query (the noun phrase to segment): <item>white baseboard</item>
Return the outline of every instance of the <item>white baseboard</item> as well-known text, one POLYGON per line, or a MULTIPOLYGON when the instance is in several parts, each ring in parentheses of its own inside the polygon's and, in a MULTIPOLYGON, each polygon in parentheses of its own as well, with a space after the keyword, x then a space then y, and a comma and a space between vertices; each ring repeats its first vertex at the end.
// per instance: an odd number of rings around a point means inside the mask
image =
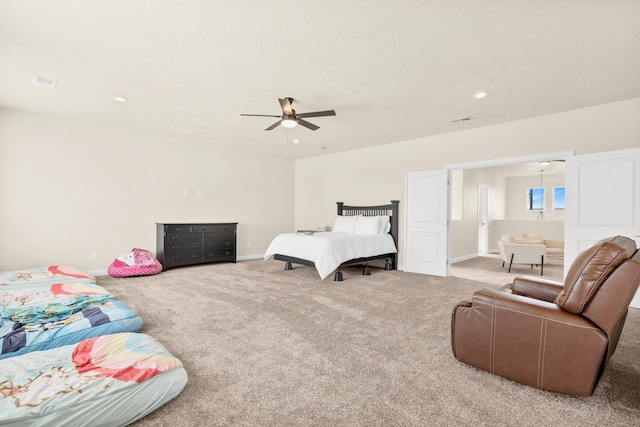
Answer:
POLYGON ((250 260, 255 259, 262 259, 264 258, 264 254, 255 254, 251 255, 247 255, 239 256, 237 258, 238 261, 250 260))
POLYGON ((470 254, 460 257, 453 259, 451 261, 452 264, 455 263, 471 259, 475 258, 479 255, 476 253, 472 254, 470 254))

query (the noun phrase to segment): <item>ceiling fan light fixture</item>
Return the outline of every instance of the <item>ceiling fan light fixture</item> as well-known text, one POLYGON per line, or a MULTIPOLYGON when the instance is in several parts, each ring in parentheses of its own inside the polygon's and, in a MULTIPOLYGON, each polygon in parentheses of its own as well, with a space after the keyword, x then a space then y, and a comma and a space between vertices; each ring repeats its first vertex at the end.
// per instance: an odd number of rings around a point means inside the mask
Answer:
POLYGON ((316 131, 320 127, 305 120, 307 118, 316 117, 335 116, 336 114, 334 110, 319 111, 296 114, 296 111, 292 108, 293 98, 279 98, 280 105, 282 110, 282 116, 257 114, 241 114, 241 116, 273 117, 279 117, 278 121, 265 129, 265 131, 270 131, 281 125, 286 128, 290 129, 300 125, 312 131, 316 131))
POLYGON ((287 128, 292 128, 296 127, 298 123, 297 122, 295 119, 288 117, 283 119, 282 118, 281 125, 287 128))

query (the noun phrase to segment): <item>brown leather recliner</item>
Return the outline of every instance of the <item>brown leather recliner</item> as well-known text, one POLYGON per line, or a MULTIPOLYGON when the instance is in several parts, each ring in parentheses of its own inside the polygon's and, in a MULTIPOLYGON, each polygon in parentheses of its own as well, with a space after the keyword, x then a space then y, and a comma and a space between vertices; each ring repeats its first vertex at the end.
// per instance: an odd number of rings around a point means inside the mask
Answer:
POLYGON ((549 391, 586 396, 591 395, 617 345, 628 311, 629 304, 640 284, 640 254, 634 241, 625 237, 617 236, 601 240, 578 255, 568 271, 564 284, 530 276, 520 277, 498 290, 483 289, 474 293, 471 302, 461 302, 453 310, 451 327, 453 355, 460 361, 515 381, 549 391))

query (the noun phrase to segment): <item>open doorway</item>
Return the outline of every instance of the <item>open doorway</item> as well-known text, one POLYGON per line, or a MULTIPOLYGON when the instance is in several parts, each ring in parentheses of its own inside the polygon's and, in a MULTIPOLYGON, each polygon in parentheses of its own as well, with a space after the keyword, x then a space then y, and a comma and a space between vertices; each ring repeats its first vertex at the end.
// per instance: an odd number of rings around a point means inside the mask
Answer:
MULTIPOLYGON (((496 268, 496 272, 500 272, 502 264, 499 257, 497 241, 505 233, 519 239, 526 233, 540 233, 546 238, 564 240, 564 212, 553 209, 553 198, 554 188, 564 186, 564 159, 573 156, 573 152, 563 152, 524 157, 446 166, 452 177, 451 190, 459 194, 451 194, 452 203, 449 252, 451 263, 451 275, 457 275, 454 271, 457 263, 479 257, 492 258, 484 263, 496 268), (526 195, 530 187, 546 187, 546 220, 539 220, 539 212, 527 210, 526 195), (544 184, 540 183, 540 167, 545 167, 544 184), (546 166, 543 162, 551 159, 555 161, 546 166)), ((555 256, 552 262, 561 276, 564 266, 564 258, 555 256)), ((545 277, 553 271, 545 265, 545 277)))
MULTIPOLYGON (((450 268, 453 263, 466 259, 478 257, 478 225, 477 182, 473 185, 473 195, 469 197, 465 187, 469 184, 463 176, 463 189, 457 196, 452 194, 452 188, 457 186, 450 180, 457 170, 479 171, 483 169, 534 162, 538 162, 553 159, 563 163, 565 159, 573 157, 573 152, 561 152, 479 162, 453 165, 447 165, 441 170, 437 170, 407 173, 405 189, 406 210, 405 239, 405 271, 446 277, 450 275, 450 268), (471 215, 460 215, 460 228, 455 225, 457 215, 454 209, 459 204, 463 210, 472 209, 471 215), (429 230, 421 229, 428 224, 429 230), (423 216, 415 217, 416 212, 423 216), (414 237, 421 241, 413 241, 414 237)), ((488 184, 492 195, 491 203, 487 203, 489 218, 485 240, 490 245, 496 235, 502 231, 492 227, 491 212, 496 204, 494 187, 488 184)), ((564 229, 559 235, 564 239, 564 229)), ((540 171, 536 171, 536 178, 540 171)))

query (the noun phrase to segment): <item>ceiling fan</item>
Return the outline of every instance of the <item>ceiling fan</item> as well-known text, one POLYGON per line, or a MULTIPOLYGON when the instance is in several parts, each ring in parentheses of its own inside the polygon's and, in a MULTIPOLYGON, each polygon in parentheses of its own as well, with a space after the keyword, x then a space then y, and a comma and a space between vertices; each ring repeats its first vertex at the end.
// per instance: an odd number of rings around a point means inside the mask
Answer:
POLYGON ((241 116, 273 117, 281 118, 275 123, 264 130, 269 131, 274 129, 278 126, 281 125, 288 128, 292 128, 298 125, 298 124, 314 131, 320 127, 302 119, 312 117, 333 116, 337 115, 334 110, 330 110, 313 112, 297 114, 292 108, 293 98, 288 97, 279 100, 282 110, 282 115, 241 114, 241 116))

